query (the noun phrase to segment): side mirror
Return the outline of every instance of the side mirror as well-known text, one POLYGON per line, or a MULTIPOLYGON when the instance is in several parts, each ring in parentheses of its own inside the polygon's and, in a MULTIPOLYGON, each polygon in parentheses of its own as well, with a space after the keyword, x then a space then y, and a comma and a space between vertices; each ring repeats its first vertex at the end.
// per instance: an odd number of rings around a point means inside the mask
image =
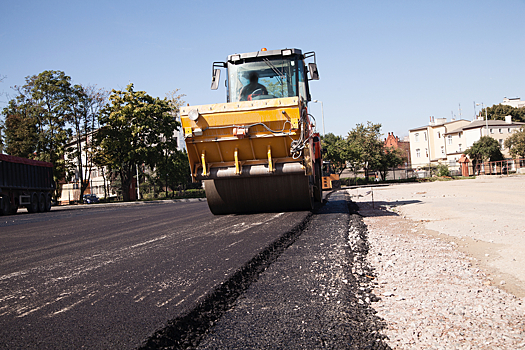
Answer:
POLYGON ((220 69, 215 69, 214 68, 213 73, 211 88, 213 90, 217 90, 220 78, 220 69))
POLYGON ((319 80, 319 74, 318 72, 316 63, 309 63, 308 66, 310 76, 310 80, 319 80))

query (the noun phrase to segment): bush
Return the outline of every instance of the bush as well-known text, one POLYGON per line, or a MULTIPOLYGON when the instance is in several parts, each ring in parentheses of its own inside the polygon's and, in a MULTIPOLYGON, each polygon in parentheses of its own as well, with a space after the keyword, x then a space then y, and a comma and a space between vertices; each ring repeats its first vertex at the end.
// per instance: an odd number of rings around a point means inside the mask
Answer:
POLYGON ((360 185, 371 184, 376 183, 375 178, 376 177, 369 177, 368 182, 366 182, 364 177, 359 177, 355 178, 340 178, 341 184, 343 186, 351 186, 360 185))
POLYGON ((189 190, 173 191, 168 191, 168 197, 164 191, 157 193, 148 193, 143 195, 143 200, 155 200, 170 199, 199 198, 205 198, 205 191, 202 189, 187 189, 189 190))
POLYGON ((445 176, 450 176, 450 173, 448 165, 443 164, 439 164, 437 167, 437 175, 442 177, 445 176))

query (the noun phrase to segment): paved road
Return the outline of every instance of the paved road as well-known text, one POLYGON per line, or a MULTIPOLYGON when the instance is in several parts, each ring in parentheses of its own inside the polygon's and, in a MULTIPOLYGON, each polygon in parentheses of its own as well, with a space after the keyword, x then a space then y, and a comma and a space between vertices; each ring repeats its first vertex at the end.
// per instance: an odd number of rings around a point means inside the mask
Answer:
POLYGON ((324 207, 315 212, 299 236, 258 278, 212 328, 198 346, 198 350, 267 349, 389 349, 380 332, 386 326, 375 314, 371 302, 378 300, 371 292, 374 273, 365 258, 368 251, 365 227, 360 216, 349 212, 346 191, 338 191, 332 195, 324 207), (358 239, 349 240, 349 236, 358 236, 358 239))
POLYGON ((83 209, 0 217, 0 347, 8 349, 127 349, 139 347, 155 332, 166 328, 166 322, 183 316, 208 299, 211 292, 232 278, 242 266, 247 266, 254 257, 266 252, 271 243, 291 232, 309 216, 309 212, 228 216, 214 217, 209 211, 205 202, 189 203, 163 203, 83 209))

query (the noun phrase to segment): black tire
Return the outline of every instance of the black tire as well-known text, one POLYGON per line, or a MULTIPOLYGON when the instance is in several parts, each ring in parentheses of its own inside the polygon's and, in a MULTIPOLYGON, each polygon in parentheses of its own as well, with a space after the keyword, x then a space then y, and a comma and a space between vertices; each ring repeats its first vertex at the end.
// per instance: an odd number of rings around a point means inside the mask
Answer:
POLYGON ((32 193, 31 197, 30 204, 26 206, 27 209, 29 213, 34 213, 38 212, 39 205, 38 200, 38 194, 36 193, 32 193))
POLYGON ((51 209, 52 204, 51 203, 52 197, 50 193, 46 193, 44 194, 45 198, 45 206, 44 210, 45 212, 49 212, 51 209))
POLYGON ((46 204, 45 193, 43 193, 41 192, 38 197, 39 198, 38 203, 38 212, 44 212, 45 210, 46 204))
POLYGON ((0 215, 7 215, 11 214, 11 206, 9 197, 5 196, 4 196, 0 198, 1 203, 0 204, 0 215))
POLYGON ((316 176, 314 179, 314 201, 317 202, 321 203, 322 201, 322 179, 321 164, 318 160, 315 164, 315 172, 316 176))

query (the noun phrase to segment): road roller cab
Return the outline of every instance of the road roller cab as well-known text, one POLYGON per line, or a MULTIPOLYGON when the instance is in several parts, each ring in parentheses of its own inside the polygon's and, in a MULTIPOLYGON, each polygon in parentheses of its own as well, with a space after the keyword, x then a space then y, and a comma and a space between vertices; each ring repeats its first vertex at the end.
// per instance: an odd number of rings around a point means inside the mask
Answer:
POLYGON ((306 210, 312 209, 314 201, 321 201, 322 196, 321 171, 322 162, 319 136, 315 130, 314 118, 308 113, 308 101, 310 101, 309 80, 319 80, 314 52, 304 53, 297 49, 289 49, 268 51, 264 49, 257 52, 229 55, 227 62, 213 62, 212 89, 217 89, 219 85, 221 68, 227 68, 227 103, 181 107, 180 112, 193 181, 203 181, 210 210, 215 214, 271 212, 306 210), (307 58, 312 61, 306 65, 307 58))

